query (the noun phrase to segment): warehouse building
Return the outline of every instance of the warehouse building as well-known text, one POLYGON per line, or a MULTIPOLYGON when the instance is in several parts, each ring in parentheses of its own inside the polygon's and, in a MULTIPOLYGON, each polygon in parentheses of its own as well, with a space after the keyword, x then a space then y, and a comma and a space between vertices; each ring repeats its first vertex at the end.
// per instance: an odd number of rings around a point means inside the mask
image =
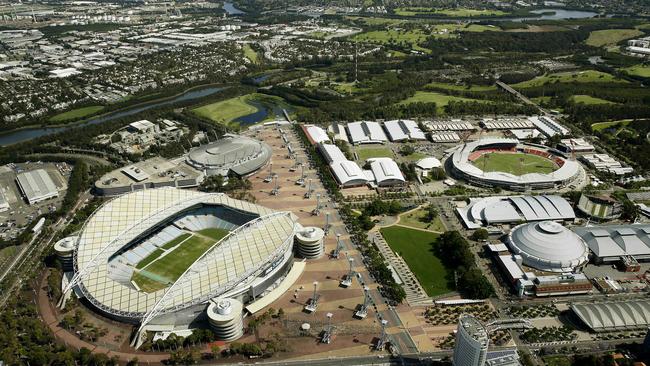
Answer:
POLYGON ((307 136, 311 143, 314 144, 325 142, 329 142, 330 140, 328 135, 326 131, 322 128, 318 126, 312 125, 306 125, 305 129, 307 133, 307 136))
POLYGON ((391 141, 395 142, 411 140, 425 140, 426 138, 425 134, 421 130, 416 122, 412 120, 393 120, 384 122, 384 126, 386 130, 391 141))
POLYGON ((396 162, 389 158, 371 158, 373 159, 368 159, 374 180, 379 187, 403 185, 406 181, 396 162))
POLYGON ((613 263, 621 261, 625 258, 629 258, 635 261, 646 261, 650 260, 650 225, 627 224, 629 225, 608 225, 585 227, 577 227, 572 229, 574 233, 584 240, 593 254, 592 258, 595 263, 613 263))
POLYGON ((388 139, 380 124, 376 122, 364 121, 360 122, 355 122, 347 124, 348 131, 350 136, 350 140, 354 145, 365 144, 385 143, 388 139))
POLYGON ((641 299, 612 302, 572 304, 570 308, 577 317, 588 327, 595 332, 626 331, 646 329, 650 326, 650 301, 641 299))
POLYGON ((320 152, 327 162, 334 177, 341 187, 351 187, 362 186, 368 183, 368 179, 361 168, 354 162, 347 159, 341 150, 337 146, 330 144, 321 144, 323 143, 317 145, 320 152))
POLYGON ((564 136, 569 134, 569 130, 555 121, 549 117, 545 116, 537 116, 535 117, 528 117, 529 121, 539 130, 548 137, 552 137, 556 135, 564 136))
POLYGON ((560 196, 550 195, 540 195, 538 196, 508 196, 502 197, 496 196, 481 198, 470 198, 470 202, 466 207, 458 208, 457 212, 463 223, 468 229, 476 229, 480 227, 501 224, 508 224, 549 220, 572 222, 575 218, 575 213, 569 202, 560 196))
POLYGON ((58 197, 59 193, 54 183, 45 169, 38 169, 31 171, 18 173, 16 179, 20 191, 30 205, 52 198, 58 197))

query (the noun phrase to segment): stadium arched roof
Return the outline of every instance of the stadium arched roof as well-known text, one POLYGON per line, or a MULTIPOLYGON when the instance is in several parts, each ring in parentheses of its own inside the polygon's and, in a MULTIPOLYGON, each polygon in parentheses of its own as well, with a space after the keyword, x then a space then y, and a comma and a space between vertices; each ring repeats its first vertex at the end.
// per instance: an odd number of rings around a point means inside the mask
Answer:
POLYGON ((583 265, 588 261, 588 248, 585 242, 577 235, 560 224, 552 221, 544 221, 535 223, 523 224, 516 227, 509 234, 508 241, 511 248, 515 253, 522 256, 524 264, 543 271, 560 272, 572 271, 576 267, 583 265))
POLYGON ((621 302, 591 303, 576 304, 570 305, 573 311, 588 327, 597 332, 604 331, 646 329, 650 324, 650 301, 646 300, 629 300, 621 302))
POLYGON ((582 169, 579 163, 575 161, 562 159, 563 163, 561 167, 553 172, 548 174, 532 173, 524 174, 519 176, 504 172, 485 172, 471 163, 469 159, 472 152, 478 149, 485 148, 492 146, 515 146, 519 144, 519 140, 504 138, 484 138, 464 144, 457 148, 453 153, 450 159, 454 168, 466 175, 478 180, 497 182, 507 185, 533 185, 551 182, 565 182, 574 178, 582 169))
POLYGON ((174 311, 202 302, 233 289, 239 284, 254 277, 264 265, 279 258, 292 245, 295 227, 294 217, 288 212, 276 212, 248 202, 232 199, 222 193, 207 193, 169 188, 161 188, 130 193, 109 201, 98 209, 86 222, 79 237, 74 255, 75 275, 69 287, 76 286, 91 303, 103 311, 116 316, 140 320, 152 314, 160 314, 174 311), (134 287, 111 279, 108 275, 109 258, 125 246, 149 232, 161 223, 183 211, 200 205, 221 205, 237 211, 256 214, 257 218, 235 229, 227 236, 214 244, 200 257, 169 287, 150 293, 139 291, 134 287))

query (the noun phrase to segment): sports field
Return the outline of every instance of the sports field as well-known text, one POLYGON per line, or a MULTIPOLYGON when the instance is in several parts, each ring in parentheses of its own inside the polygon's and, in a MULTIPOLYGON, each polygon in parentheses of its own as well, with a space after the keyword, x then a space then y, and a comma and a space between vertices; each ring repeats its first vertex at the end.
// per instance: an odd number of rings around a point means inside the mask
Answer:
POLYGON ((89 106, 75 109, 65 112, 56 115, 50 118, 50 122, 63 122, 77 119, 85 117, 99 112, 105 108, 102 106, 89 106))
POLYGON ((536 173, 547 174, 552 172, 558 168, 556 164, 550 160, 543 157, 529 154, 517 153, 486 153, 481 156, 472 162, 478 168, 486 172, 506 172, 518 176, 531 173, 536 173))
POLYGON ((217 241, 228 234, 227 230, 212 228, 192 234, 185 234, 163 245, 163 249, 158 249, 143 260, 136 266, 137 270, 132 277, 132 281, 137 284, 140 289, 145 292, 153 292, 167 287, 175 281, 206 251, 217 241))
POLYGON ((453 284, 453 271, 448 270, 434 253, 438 234, 399 226, 390 226, 380 229, 381 233, 392 250, 398 254, 405 260, 407 264, 429 296, 436 296, 453 291, 448 285, 450 279, 453 284))
POLYGON ((227 124, 240 117, 253 113, 257 111, 256 107, 248 103, 254 97, 254 93, 242 96, 228 99, 200 107, 193 110, 194 113, 200 116, 207 118, 216 122, 227 124))

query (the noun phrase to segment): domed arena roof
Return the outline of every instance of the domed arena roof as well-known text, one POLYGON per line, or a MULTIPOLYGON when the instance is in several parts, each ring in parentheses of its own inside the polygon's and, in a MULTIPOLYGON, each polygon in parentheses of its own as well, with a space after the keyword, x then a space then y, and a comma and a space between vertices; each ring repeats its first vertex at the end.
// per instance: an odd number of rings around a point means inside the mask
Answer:
POLYGON ((233 135, 225 135, 224 137, 214 142, 201 146, 190 151, 187 157, 188 164, 202 171, 206 170, 209 175, 216 174, 227 175, 230 170, 241 176, 245 176, 253 173, 267 164, 271 157, 272 152, 270 147, 265 143, 248 137, 233 135))
POLYGON ((544 271, 557 272, 569 272, 582 265, 588 261, 588 248, 585 242, 577 235, 560 224, 552 221, 541 221, 543 222, 523 224, 514 228, 509 235, 508 244, 515 253, 521 255, 525 265, 544 271))

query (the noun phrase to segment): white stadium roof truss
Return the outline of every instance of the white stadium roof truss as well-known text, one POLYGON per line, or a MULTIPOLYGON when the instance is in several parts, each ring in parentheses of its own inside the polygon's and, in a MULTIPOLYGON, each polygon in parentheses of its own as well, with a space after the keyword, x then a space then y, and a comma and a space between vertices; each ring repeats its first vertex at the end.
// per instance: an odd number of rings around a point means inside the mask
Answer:
MULTIPOLYGON (((77 286, 88 300, 96 307, 110 314, 125 317, 145 319, 149 321, 157 315, 203 302, 221 292, 231 289, 237 284, 265 269, 266 264, 276 261, 279 253, 284 253, 292 243, 295 229, 295 221, 289 212, 275 212, 247 202, 232 200, 223 194, 191 192, 165 188, 141 191, 132 194, 146 194, 153 191, 178 191, 182 196, 174 197, 176 201, 165 202, 161 208, 149 212, 120 231, 89 260, 83 265, 79 259, 79 253, 83 235, 78 236, 73 257, 75 274, 64 290, 64 294, 77 286), (168 288, 149 294, 152 298, 146 298, 145 311, 130 311, 109 306, 95 298, 84 282, 92 274, 107 262, 107 257, 125 245, 131 243, 143 234, 147 229, 138 231, 138 228, 150 228, 184 210, 200 204, 209 204, 222 205, 232 210, 244 212, 248 214, 255 213, 260 216, 235 229, 208 249, 168 288), (207 292, 200 292, 200 296, 171 296, 178 293, 179 283, 183 284, 180 288, 181 292, 187 288, 192 289, 193 279, 197 273, 194 269, 199 268, 199 263, 208 264, 207 258, 213 258, 229 249, 232 251, 239 242, 238 238, 241 234, 249 240, 251 235, 259 234, 260 230, 265 230, 265 239, 283 237, 282 243, 275 248, 259 265, 251 266, 249 270, 239 274, 207 292), (251 211, 234 207, 232 202, 250 206, 251 211), (153 296, 158 297, 153 304, 152 301, 153 296), (170 295, 174 301, 169 302, 170 295), (162 296, 158 293, 163 291, 162 296)), ((108 206, 121 198, 117 197, 113 200, 107 201, 94 211, 82 228, 81 233, 86 233, 89 224, 99 211, 106 210, 108 206)), ((247 250, 250 258, 255 257, 248 246, 238 248, 242 251, 247 250)))

